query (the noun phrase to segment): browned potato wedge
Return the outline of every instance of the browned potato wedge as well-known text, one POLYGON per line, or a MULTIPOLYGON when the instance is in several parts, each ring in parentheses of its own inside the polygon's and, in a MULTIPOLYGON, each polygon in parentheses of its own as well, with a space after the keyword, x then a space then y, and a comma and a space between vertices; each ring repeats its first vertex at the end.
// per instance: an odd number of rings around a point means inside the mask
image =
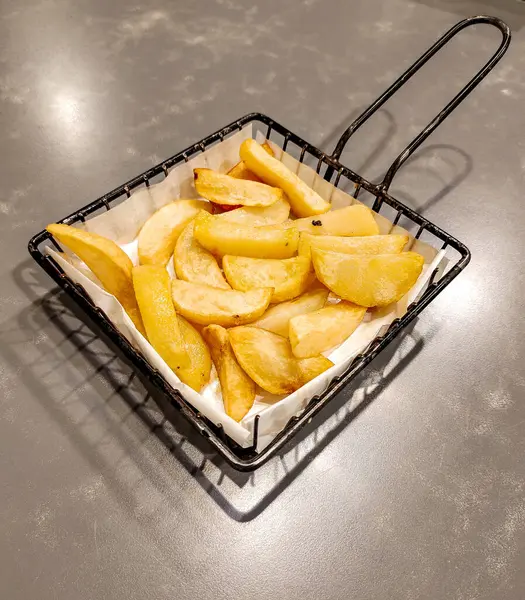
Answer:
POLYGON ((258 327, 288 338, 289 330, 289 322, 291 318, 299 315, 308 313, 321 308, 325 305, 329 292, 326 288, 318 288, 303 294, 296 299, 273 306, 266 311, 261 318, 251 324, 251 326, 258 327))
POLYGON ((367 309, 347 302, 340 302, 310 313, 291 318, 289 325, 289 331, 290 341, 294 355, 299 358, 307 358, 316 356, 342 343, 354 332, 363 319, 367 309))
POLYGON ((280 188, 284 191, 291 205, 293 212, 299 217, 308 217, 325 213, 330 210, 330 204, 326 201, 280 161, 271 156, 253 139, 247 139, 240 146, 240 156, 248 168, 267 184, 280 188))
POLYGON ((297 362, 292 353, 288 339, 255 327, 236 327, 229 330, 230 341, 237 360, 246 373, 263 389, 273 394, 289 394, 301 387, 303 380, 297 362))
POLYGON ((177 241, 173 258, 175 272, 178 278, 190 282, 226 289, 231 289, 229 285, 226 281, 220 269, 214 256, 197 242, 194 237, 194 223, 190 222, 186 227, 177 241))
POLYGON ((265 184, 253 181, 240 179, 208 169, 202 168, 194 169, 194 182, 197 193, 211 202, 222 205, 245 206, 269 206, 279 200, 284 199, 284 194, 282 190, 265 184))
POLYGON ((274 227, 254 227, 242 224, 232 223, 217 216, 213 216, 201 211, 195 221, 194 235, 197 241, 205 248, 217 256, 228 254, 236 256, 244 256, 256 258, 273 258, 278 259, 289 258, 295 255, 297 251, 299 235, 298 231, 293 228, 287 230, 274 227))
POLYGON ((290 212, 290 206, 286 200, 279 200, 270 206, 266 207, 242 207, 216 216, 216 218, 224 220, 229 222, 256 227, 264 226, 282 223, 287 220, 290 212))
MULTIPOLYGON (((261 182, 261 180, 252 172, 248 169, 243 161, 239 161, 233 168, 229 170, 227 174, 235 178, 261 182)), ((267 142, 262 144, 262 147, 270 156, 274 156, 273 150, 267 142)))
POLYGON ((177 312, 192 322, 203 325, 217 324, 227 327, 248 323, 255 320, 263 314, 269 304, 273 292, 273 288, 264 288, 243 292, 232 290, 225 290, 205 285, 201 285, 179 280, 172 280, 172 291, 173 301, 177 312))
MULTIPOLYGON (((127 254, 114 242, 102 236, 62 224, 51 224, 47 226, 47 231, 76 254, 88 267, 100 282, 107 292, 115 296, 140 332, 146 334, 135 295, 132 279, 133 264, 127 254)), ((294 230, 297 237, 298 233, 294 230)))
POLYGON ((227 330, 217 325, 211 325, 203 329, 203 336, 209 345, 220 383, 223 401, 226 414, 238 422, 249 412, 255 400, 256 392, 256 385, 239 365, 231 346, 227 330))
POLYGON ((148 340, 154 348, 172 370, 177 373, 180 369, 190 367, 190 361, 180 329, 170 292, 170 276, 164 267, 156 265, 143 265, 134 267, 132 272, 134 289, 145 327, 148 340))
POLYGON ((226 255, 222 263, 225 275, 232 288, 243 291, 259 288, 274 288, 271 303, 276 303, 292 299, 304 292, 309 279, 310 260, 303 257, 295 257, 281 260, 273 259, 247 258, 247 257, 226 255))
POLYGON ((406 235, 374 235, 362 237, 318 236, 305 232, 301 232, 298 252, 300 256, 311 257, 310 247, 314 247, 326 250, 349 254, 391 254, 400 253, 408 242, 410 238, 406 235))
POLYGON ((298 359, 297 361, 299 370, 301 374, 303 385, 309 382, 333 366, 334 366, 334 363, 322 355, 309 358, 298 359))
POLYGON ((140 264, 156 264, 165 266, 172 255, 178 238, 187 224, 196 217, 200 210, 211 211, 211 203, 199 200, 177 200, 166 205, 154 213, 145 223, 141 229, 138 238, 138 255, 140 264))
POLYGON ((211 359, 210 352, 202 336, 196 328, 180 315, 177 315, 180 331, 185 344, 189 357, 191 363, 189 367, 178 369, 177 374, 182 382, 193 388, 196 392, 200 392, 205 385, 209 382, 211 370, 211 359))
POLYGON ((365 255, 351 255, 312 248, 312 258, 317 277, 327 287, 341 298, 365 307, 384 306, 398 301, 413 287, 421 273, 424 263, 424 257, 414 252, 403 252, 399 254, 365 255))
POLYGON ((353 205, 347 207, 331 211, 317 218, 304 218, 286 222, 281 225, 281 227, 288 228, 292 227, 297 229, 302 232, 304 231, 316 236, 366 236, 379 234, 379 229, 372 212, 369 208, 363 205, 353 205))

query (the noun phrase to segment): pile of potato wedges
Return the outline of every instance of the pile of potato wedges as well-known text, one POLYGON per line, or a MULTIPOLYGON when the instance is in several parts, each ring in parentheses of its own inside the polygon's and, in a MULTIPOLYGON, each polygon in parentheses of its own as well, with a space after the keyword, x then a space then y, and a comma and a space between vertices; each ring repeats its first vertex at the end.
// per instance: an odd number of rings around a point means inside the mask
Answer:
POLYGON ((360 203, 333 211, 330 204, 273 155, 271 147, 248 138, 239 148, 240 162, 226 174, 206 169, 194 169, 194 185, 199 199, 176 199, 159 209, 143 225, 138 236, 138 266, 113 240, 63 224, 49 224, 48 231, 87 266, 98 283, 118 300, 135 325, 180 380, 198 392, 209 383, 214 363, 220 384, 225 412, 239 422, 250 410, 260 389, 275 395, 290 394, 334 365, 325 355, 353 334, 369 309, 396 303, 410 290, 420 275, 425 261, 419 254, 405 250, 408 235, 380 235, 373 212, 360 203))

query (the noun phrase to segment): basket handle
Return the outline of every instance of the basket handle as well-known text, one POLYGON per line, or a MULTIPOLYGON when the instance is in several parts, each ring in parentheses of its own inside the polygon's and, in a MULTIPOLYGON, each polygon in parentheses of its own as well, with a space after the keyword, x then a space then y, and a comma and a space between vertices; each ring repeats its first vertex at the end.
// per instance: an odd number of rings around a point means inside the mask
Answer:
POLYGON ((424 129, 417 137, 412 140, 391 165, 379 186, 382 191, 386 192, 390 186, 395 175, 401 166, 414 152, 491 71, 507 51, 511 40, 511 31, 508 25, 498 18, 490 16, 474 16, 459 22, 448 31, 413 64, 369 107, 351 124, 341 136, 331 157, 338 160, 351 136, 391 97, 442 48, 463 29, 478 24, 487 24, 495 27, 501 31, 503 39, 500 46, 496 52, 485 65, 469 82, 424 129))

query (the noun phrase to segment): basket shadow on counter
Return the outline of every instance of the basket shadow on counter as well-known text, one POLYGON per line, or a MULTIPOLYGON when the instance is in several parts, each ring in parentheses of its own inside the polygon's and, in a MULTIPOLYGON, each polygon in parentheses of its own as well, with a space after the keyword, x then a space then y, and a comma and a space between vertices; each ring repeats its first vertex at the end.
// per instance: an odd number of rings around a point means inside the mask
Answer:
MULTIPOLYGON (((21 313, 16 324, 0 329, 0 351, 8 361, 20 368, 20 376, 51 417, 94 469, 100 472, 114 495, 127 505, 135 491, 128 481, 124 487, 118 474, 122 464, 110 458, 107 451, 108 437, 115 438, 122 452, 123 460, 131 460, 147 483, 161 490, 172 481, 175 463, 164 460, 151 467, 151 437, 157 439, 229 517, 240 522, 250 521, 262 513, 359 414, 388 387, 391 382, 423 347, 423 341, 414 332, 407 333, 382 353, 362 375, 355 380, 351 393, 342 393, 285 447, 281 454, 254 473, 238 473, 217 456, 206 440, 193 430, 164 397, 158 397, 140 381, 129 364, 93 326, 84 322, 85 317, 63 292, 48 292, 21 313), (25 345, 38 338, 40 357, 20 366, 25 345), (90 370, 80 375, 80 381, 69 382, 68 371, 87 360, 90 370), (57 398, 52 388, 53 372, 59 368, 65 380, 60 388, 67 390, 57 398), (84 394, 76 395, 89 385, 101 392, 84 404, 84 394), (409 346, 401 357, 397 356, 400 346, 409 346), (248 507, 241 493, 244 488, 250 501, 248 507), (94 428, 102 430, 104 435, 94 435, 94 428), (131 439, 139 428, 139 441, 131 439), (103 379, 105 384, 100 388, 97 379, 103 379), (141 428, 130 419, 140 420, 141 428)), ((18 280, 38 282, 39 273, 26 262, 16 276, 18 280)), ((41 283, 33 287, 33 292, 42 292, 41 283)))
POLYGON ((392 187, 392 195, 424 216, 431 209, 452 192, 469 176, 473 169, 473 161, 471 156, 459 147, 448 144, 434 144, 425 146, 408 159, 392 187), (434 164, 439 160, 439 168, 434 164), (443 175, 443 171, 447 172, 447 175, 443 175), (411 189, 410 193, 405 190, 411 189))
MULTIPOLYGON (((123 460, 130 462, 148 486, 153 485, 162 495, 169 495, 172 488, 173 471, 178 466, 166 457, 174 456, 178 462, 229 517, 240 522, 250 521, 262 513, 366 407, 378 397, 421 349, 428 338, 421 339, 411 326, 395 341, 359 376, 298 434, 279 455, 254 473, 240 473, 227 465, 164 397, 160 396, 138 377, 131 366, 66 294, 60 291, 48 292, 49 279, 28 260, 15 269, 13 275, 19 287, 32 304, 20 313, 17 324, 0 330, 0 351, 20 372, 20 376, 51 417, 96 471, 101 473, 113 494, 126 505, 136 492, 133 485, 120 479, 119 460, 115 461, 106 446, 116 440, 123 460), (66 381, 57 400, 53 383, 48 383, 54 367, 60 370, 61 375, 66 381), (26 353, 33 340, 38 340, 37 360, 26 358, 26 353), (81 392, 89 385, 95 392, 90 395, 81 392), (104 431, 102 436, 93 434, 93 428, 104 431), (159 452, 159 441, 168 452, 159 452)), ((443 184, 440 192, 423 201, 423 209, 437 202, 460 183, 470 172, 470 158, 454 147, 428 146, 412 159, 412 168, 417 170, 419 160, 433 150, 447 149, 463 159, 463 167, 443 184)), ((387 114, 389 126, 387 136, 393 135, 392 121, 387 114)), ((426 176, 430 167, 422 166, 426 176)))

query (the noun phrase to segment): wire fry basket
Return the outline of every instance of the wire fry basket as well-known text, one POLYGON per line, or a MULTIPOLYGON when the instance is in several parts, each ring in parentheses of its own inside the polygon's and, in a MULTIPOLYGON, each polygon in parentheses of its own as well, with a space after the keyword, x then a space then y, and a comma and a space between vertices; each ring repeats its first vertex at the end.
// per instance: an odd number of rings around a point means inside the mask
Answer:
POLYGON ((144 184, 148 187, 153 179, 168 175, 169 169, 198 155, 211 146, 221 142, 250 124, 285 151, 298 155, 299 162, 313 165, 317 174, 337 188, 352 185, 355 199, 364 189, 370 199, 371 208, 380 215, 382 210, 394 211, 393 225, 397 225, 401 219, 410 226, 417 240, 425 233, 425 240, 437 249, 444 249, 452 256, 449 270, 439 279, 437 268, 431 275, 429 284, 423 294, 409 306, 403 317, 395 319, 363 352, 359 354, 342 374, 334 378, 322 394, 314 396, 300 415, 292 417, 282 431, 261 452, 257 452, 258 428, 258 416, 254 420, 253 443, 249 448, 243 448, 226 435, 221 425, 215 425, 191 406, 127 340, 117 329, 103 311, 95 305, 83 287, 68 277, 55 260, 43 251, 50 242, 60 251, 60 247, 47 231, 41 231, 30 240, 28 247, 31 256, 100 328, 131 362, 138 371, 161 393, 168 397, 178 410, 230 465, 241 471, 252 471, 264 464, 291 440, 298 431, 369 364, 465 268, 470 260, 470 252, 465 245, 390 195, 389 188, 399 168, 488 74, 501 59, 509 47, 511 36, 509 27, 501 20, 488 16, 476 16, 459 22, 446 33, 411 66, 368 108, 355 120, 341 136, 332 154, 328 155, 299 137, 269 117, 259 113, 248 114, 145 172, 63 219, 59 222, 71 225, 85 221, 87 217, 103 210, 109 211, 136 188, 144 184), (449 103, 397 157, 380 183, 374 184, 340 163, 339 159, 351 136, 431 58, 463 29, 478 24, 485 24, 498 28, 502 35, 502 41, 497 51, 485 65, 449 103))

